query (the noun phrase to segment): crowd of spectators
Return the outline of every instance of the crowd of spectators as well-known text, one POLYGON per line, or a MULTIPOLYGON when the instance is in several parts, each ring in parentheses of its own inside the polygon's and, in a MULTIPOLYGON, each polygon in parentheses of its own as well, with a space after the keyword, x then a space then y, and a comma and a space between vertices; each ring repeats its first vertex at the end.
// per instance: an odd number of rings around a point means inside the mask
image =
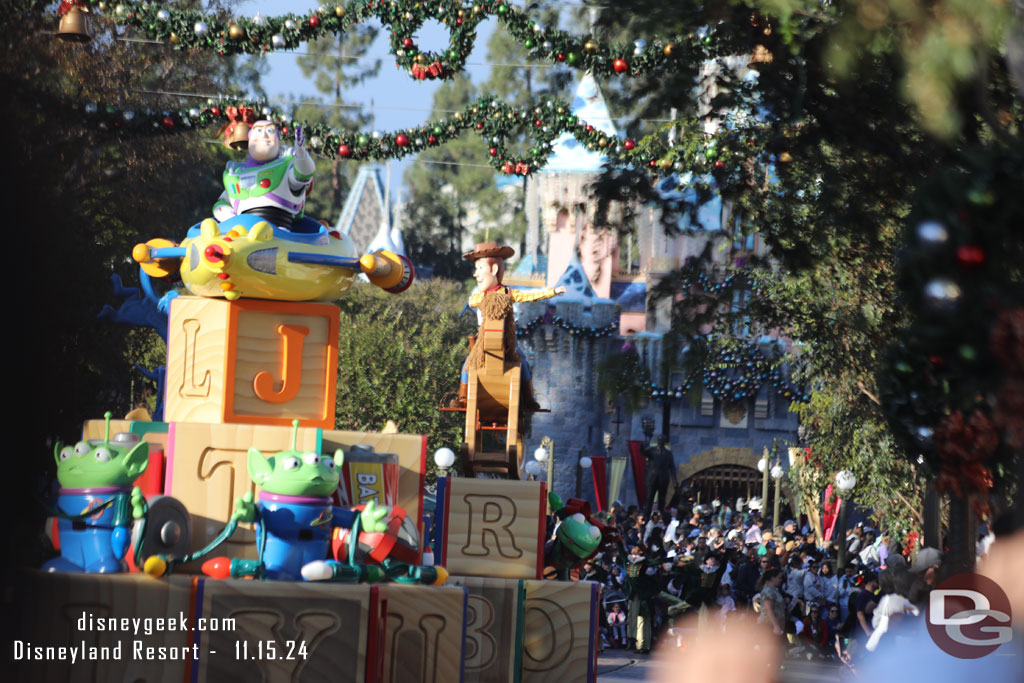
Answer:
POLYGON ((605 584, 602 617, 603 646, 646 653, 662 638, 677 646, 685 644, 685 634, 674 625, 680 615, 698 613, 701 623, 724 626, 733 619, 765 623, 786 644, 790 656, 849 659, 850 653, 872 649, 886 630, 889 620, 918 609, 935 579, 939 553, 927 548, 919 551, 911 567, 902 548, 889 533, 858 524, 843 539, 847 546, 847 564, 837 572, 837 542, 822 543, 810 529, 789 518, 774 526, 740 500, 736 504, 690 505, 651 511, 649 518, 641 509, 614 504, 606 523, 617 528, 623 541, 617 550, 607 551, 581 565, 578 578, 605 584))

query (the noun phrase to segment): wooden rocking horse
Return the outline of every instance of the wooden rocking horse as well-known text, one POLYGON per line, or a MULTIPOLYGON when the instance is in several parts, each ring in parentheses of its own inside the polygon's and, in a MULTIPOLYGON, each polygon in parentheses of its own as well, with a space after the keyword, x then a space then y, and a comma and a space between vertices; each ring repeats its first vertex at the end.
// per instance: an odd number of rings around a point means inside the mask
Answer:
POLYGON ((500 290, 485 295, 479 307, 483 320, 476 337, 470 337, 470 350, 467 365, 469 379, 465 411, 465 436, 460 451, 464 471, 471 476, 480 473, 504 475, 511 479, 520 479, 523 455, 522 436, 522 415, 523 409, 520 358, 516 349, 515 327, 512 298, 500 290))

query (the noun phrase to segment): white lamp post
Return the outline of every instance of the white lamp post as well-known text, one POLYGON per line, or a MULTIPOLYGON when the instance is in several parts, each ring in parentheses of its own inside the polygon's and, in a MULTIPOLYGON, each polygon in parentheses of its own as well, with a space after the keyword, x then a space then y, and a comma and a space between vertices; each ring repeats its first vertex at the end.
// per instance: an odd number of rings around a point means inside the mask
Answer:
POLYGON ((454 465, 455 459, 455 454, 450 448, 442 447, 435 452, 434 457, 434 461, 439 471, 438 476, 442 477, 447 475, 450 468, 454 465))
POLYGON ((836 487, 840 492, 841 496, 839 520, 838 549, 837 565, 839 571, 845 569, 847 549, 846 536, 848 521, 848 512, 852 499, 852 491, 856 484, 856 477, 852 471, 842 470, 835 476, 836 487))

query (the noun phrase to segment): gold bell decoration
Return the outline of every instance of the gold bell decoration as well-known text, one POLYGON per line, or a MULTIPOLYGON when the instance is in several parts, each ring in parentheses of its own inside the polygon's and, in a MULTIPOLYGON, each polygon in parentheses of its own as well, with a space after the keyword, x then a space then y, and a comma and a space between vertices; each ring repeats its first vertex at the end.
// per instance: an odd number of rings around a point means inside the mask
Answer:
POLYGON ((60 17, 57 35, 62 40, 86 43, 92 40, 92 36, 88 16, 88 9, 75 0, 64 0, 58 10, 60 17))
POLYGON ((230 121, 220 130, 224 140, 224 145, 236 151, 245 151, 248 147, 248 139, 251 126, 256 121, 255 112, 251 107, 238 107, 230 106, 224 111, 230 121))

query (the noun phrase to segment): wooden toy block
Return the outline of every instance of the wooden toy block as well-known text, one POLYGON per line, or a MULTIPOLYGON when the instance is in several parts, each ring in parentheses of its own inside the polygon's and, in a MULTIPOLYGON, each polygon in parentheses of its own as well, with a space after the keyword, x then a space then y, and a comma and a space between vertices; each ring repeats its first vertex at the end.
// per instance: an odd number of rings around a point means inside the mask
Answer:
POLYGON ((331 429, 335 422, 339 310, 331 304, 278 302, 241 299, 233 302, 199 297, 179 297, 173 301, 169 320, 165 415, 167 421, 288 425, 295 418, 303 425, 331 429))
POLYGON ((188 625, 191 609, 191 589, 189 580, 156 581, 146 576, 121 574, 72 574, 25 571, 12 582, 18 589, 5 594, 3 610, 13 644, 13 669, 7 669, 3 680, 56 682, 137 681, 148 683, 182 683, 195 653, 188 625))
MULTIPOLYGON (((256 447, 266 456, 292 447, 292 428, 279 426, 229 425, 190 423, 172 423, 170 427, 169 451, 163 492, 176 498, 188 509, 192 519, 191 552, 204 547, 218 535, 229 520, 234 508, 234 501, 248 492, 256 493, 258 489, 249 476, 247 468, 247 454, 250 447, 256 447)), ((215 555, 256 559, 255 534, 251 524, 244 524, 216 551, 215 555)), ((299 427, 296 447, 303 451, 318 449, 318 430, 299 427)), ((186 570, 198 571, 197 567, 186 566, 186 570)))
POLYGON ((338 448, 345 450, 356 444, 364 444, 372 447, 376 453, 390 453, 398 455, 400 468, 397 504, 404 509, 409 516, 416 521, 418 533, 423 540, 423 495, 425 484, 426 462, 427 452, 426 437, 418 435, 337 430, 322 430, 321 435, 321 453, 332 453, 338 448))
POLYGON ((224 681, 331 681, 361 683, 377 680, 373 674, 379 670, 380 647, 377 640, 383 616, 377 588, 362 584, 349 585, 309 582, 230 580, 218 581, 195 577, 195 619, 212 619, 225 628, 197 632, 200 655, 191 681, 217 683, 224 681))
POLYGON ((386 613, 383 649, 383 683, 454 683, 462 681, 463 651, 466 634, 467 592, 461 587, 382 584, 380 590, 386 613))
POLYGON ((600 585, 593 582, 543 581, 525 581, 526 596, 522 678, 523 683, 564 683, 568 681, 596 682, 596 668, 600 585))
POLYGON ((543 562, 547 486, 542 482, 460 478, 450 478, 446 481, 440 563, 453 575, 540 579, 543 562))
POLYGON ((523 580, 473 577, 450 577, 447 583, 465 587, 468 592, 465 656, 465 681, 485 683, 518 683, 521 678, 525 599, 525 588, 523 580))

